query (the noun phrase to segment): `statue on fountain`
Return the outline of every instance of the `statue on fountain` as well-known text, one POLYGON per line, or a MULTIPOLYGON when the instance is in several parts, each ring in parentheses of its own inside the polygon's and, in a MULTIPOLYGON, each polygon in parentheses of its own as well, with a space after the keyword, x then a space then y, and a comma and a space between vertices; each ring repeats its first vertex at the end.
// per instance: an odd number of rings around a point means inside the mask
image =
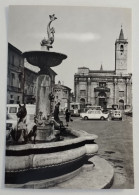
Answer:
POLYGON ((49 15, 50 19, 50 23, 49 21, 47 28, 48 39, 47 40, 44 38, 41 43, 41 46, 46 46, 47 50, 49 51, 50 48, 53 48, 52 45, 54 41, 54 35, 55 31, 54 27, 51 28, 50 26, 53 21, 57 19, 55 16, 55 14, 51 15, 49 15))

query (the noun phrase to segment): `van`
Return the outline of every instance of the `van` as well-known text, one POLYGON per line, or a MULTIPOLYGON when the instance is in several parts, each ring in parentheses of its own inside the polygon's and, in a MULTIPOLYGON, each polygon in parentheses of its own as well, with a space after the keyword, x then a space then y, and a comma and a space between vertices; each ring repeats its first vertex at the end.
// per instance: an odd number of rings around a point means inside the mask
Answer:
MULTIPOLYGON (((18 123, 17 122, 17 120, 18 122, 16 114, 18 112, 19 104, 7 104, 7 108, 6 119, 6 130, 10 130, 13 125, 18 123)), ((35 111, 36 109, 36 105, 30 104, 26 104, 27 114, 27 116, 28 120, 33 122, 34 120, 35 111)), ((8 135, 8 132, 5 133, 8 135)))
MULTIPOLYGON (((17 120, 16 112, 17 113, 18 112, 19 104, 7 104, 7 115, 12 119, 17 120)), ((36 107, 36 105, 30 104, 26 104, 27 114, 27 115, 31 121, 34 120, 35 111, 36 107)))

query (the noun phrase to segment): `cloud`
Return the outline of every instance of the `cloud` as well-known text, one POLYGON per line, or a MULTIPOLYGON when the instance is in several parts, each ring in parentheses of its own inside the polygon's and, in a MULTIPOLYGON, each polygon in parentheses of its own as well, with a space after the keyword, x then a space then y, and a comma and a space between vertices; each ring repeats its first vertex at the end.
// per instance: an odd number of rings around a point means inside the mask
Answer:
MULTIPOLYGON (((55 35, 55 39, 57 39, 71 41, 84 42, 84 43, 96 41, 100 39, 101 38, 99 34, 94 33, 90 32, 82 33, 72 33, 68 32, 70 33, 56 33, 55 35)), ((40 42, 45 36, 46 40, 48 37, 46 32, 46 34, 42 33, 28 33, 26 36, 36 39, 40 39, 40 42)))
POLYGON ((80 42, 86 42, 95 41, 99 39, 100 39, 100 35, 94 33, 88 32, 84 33, 58 33, 56 34, 56 38, 62 39, 65 40, 72 40, 80 42))

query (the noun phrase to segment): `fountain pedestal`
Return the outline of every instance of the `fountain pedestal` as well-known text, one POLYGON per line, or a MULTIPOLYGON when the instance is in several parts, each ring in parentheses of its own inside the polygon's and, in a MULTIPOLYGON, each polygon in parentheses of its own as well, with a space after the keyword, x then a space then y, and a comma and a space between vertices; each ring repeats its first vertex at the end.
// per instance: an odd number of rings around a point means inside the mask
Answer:
POLYGON ((51 80, 49 75, 45 75, 46 74, 42 75, 39 75, 37 79, 37 89, 36 104, 36 115, 38 115, 40 111, 42 112, 42 116, 46 118, 47 118, 47 115, 50 114, 50 104, 49 95, 51 91, 51 80))

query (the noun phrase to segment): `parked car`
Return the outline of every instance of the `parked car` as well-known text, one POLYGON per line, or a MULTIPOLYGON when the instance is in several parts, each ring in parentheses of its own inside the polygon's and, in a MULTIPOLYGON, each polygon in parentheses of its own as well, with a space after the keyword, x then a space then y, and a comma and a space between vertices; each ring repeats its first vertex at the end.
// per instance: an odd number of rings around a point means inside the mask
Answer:
POLYGON ((80 116, 81 118, 85 120, 92 119, 97 119, 104 120, 108 119, 109 115, 109 113, 104 113, 100 110, 89 110, 85 113, 81 113, 80 116))
POLYGON ((12 125, 17 123, 17 119, 13 118, 8 114, 6 116, 6 130, 10 130, 12 126, 12 125))
POLYGON ((6 116, 6 140, 10 139, 10 132, 13 126, 15 126, 17 123, 17 119, 16 119, 12 117, 8 114, 6 116))
POLYGON ((118 119, 118 120, 122 120, 122 114, 121 110, 112 110, 111 115, 111 120, 118 119))
POLYGON ((125 110, 124 113, 125 115, 133 117, 131 116, 133 115, 132 108, 125 110))

